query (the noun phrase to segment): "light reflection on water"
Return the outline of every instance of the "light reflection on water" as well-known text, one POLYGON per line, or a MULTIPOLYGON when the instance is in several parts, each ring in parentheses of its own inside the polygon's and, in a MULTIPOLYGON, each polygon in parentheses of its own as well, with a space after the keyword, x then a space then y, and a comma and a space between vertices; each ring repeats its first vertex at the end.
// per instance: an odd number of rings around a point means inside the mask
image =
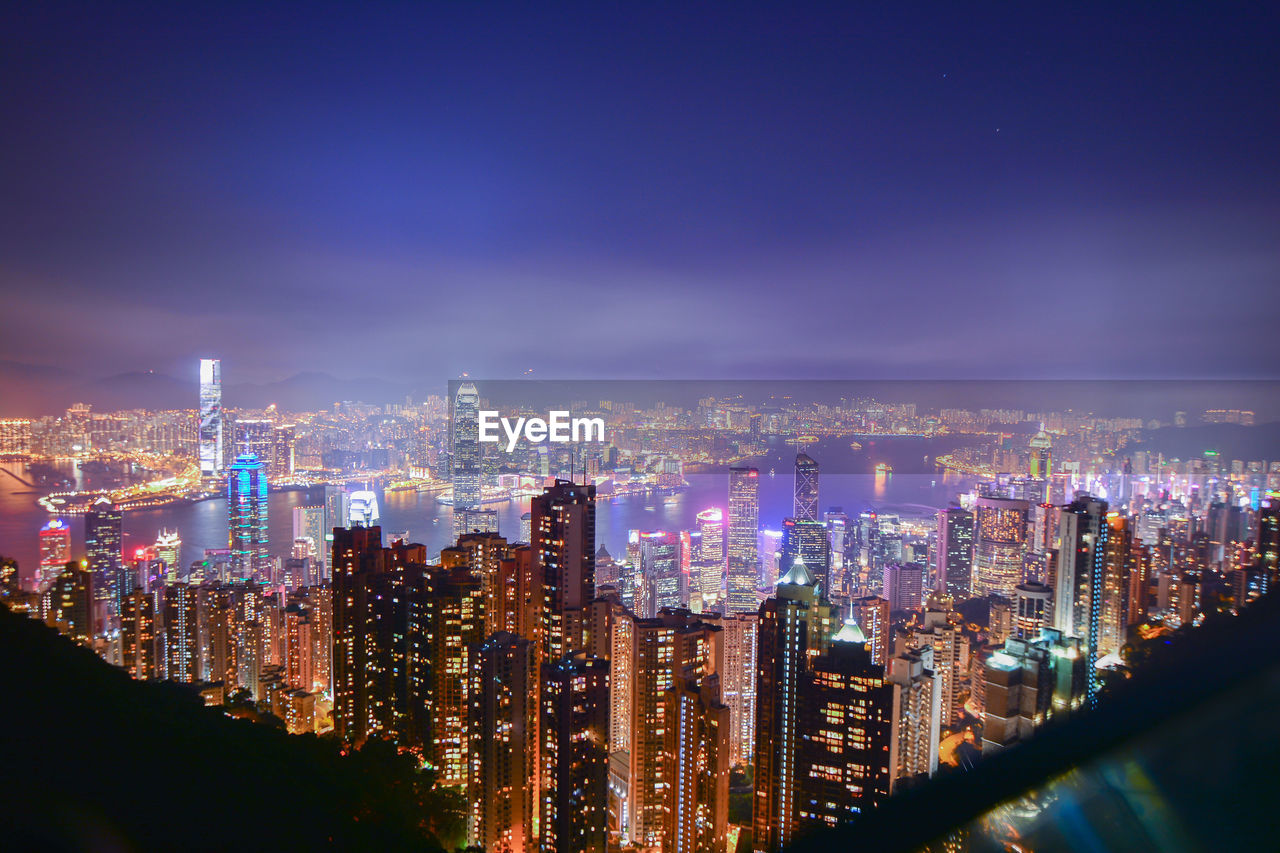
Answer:
MULTIPOLYGON (((834 440, 802 448, 822 464, 820 510, 839 505, 852 517, 867 509, 899 512, 906 516, 926 516, 946 504, 972 481, 950 472, 928 471, 921 457, 946 452, 961 443, 955 440, 879 440, 865 451, 850 451, 845 443, 834 440), (892 475, 874 475, 874 465, 882 460, 895 468, 892 475)), ((615 557, 625 554, 628 529, 693 529, 696 513, 708 507, 727 507, 727 473, 687 474, 688 488, 670 497, 652 494, 600 499, 597 510, 597 545, 603 544, 615 557)), ((177 529, 183 541, 181 559, 185 565, 202 558, 205 549, 227 548, 224 498, 125 514, 125 553, 153 542, 162 528, 177 529)), ((425 544, 430 555, 452 543, 452 508, 437 503, 435 494, 377 490, 385 533, 409 532, 411 540, 425 544)), ((51 517, 35 504, 37 493, 6 474, 0 473, 0 554, 16 557, 26 576, 38 563, 37 532, 51 517)), ((775 441, 769 455, 750 462, 760 468, 760 525, 766 529, 780 529, 782 519, 792 513, 791 463, 797 449, 775 441)), ((287 558, 292 545, 292 509, 296 506, 323 503, 323 489, 271 492, 268 512, 272 555, 287 558)), ((528 510, 528 500, 495 504, 501 532, 513 541, 520 536, 520 515, 528 510)), ((83 555, 83 518, 70 518, 74 557, 83 555)), ((22 466, 9 462, 4 466, 23 476, 22 466)), ((91 478, 76 485, 95 487, 91 478)))

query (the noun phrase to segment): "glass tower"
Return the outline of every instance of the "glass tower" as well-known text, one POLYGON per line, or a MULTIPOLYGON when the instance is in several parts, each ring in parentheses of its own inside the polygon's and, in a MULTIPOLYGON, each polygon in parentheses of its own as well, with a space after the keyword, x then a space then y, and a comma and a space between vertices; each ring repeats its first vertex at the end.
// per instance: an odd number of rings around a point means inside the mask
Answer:
POLYGON ((1080 637, 1085 643, 1087 681, 1085 688, 1086 701, 1092 707, 1096 699, 1097 683, 1095 675, 1102 617, 1105 561, 1108 543, 1107 502, 1093 497, 1081 497, 1065 507, 1059 517, 1056 586, 1053 599, 1054 612, 1053 627, 1070 637, 1080 637))
POLYGON ((220 359, 200 359, 200 375, 199 398, 200 404, 199 453, 202 476, 217 476, 223 471, 223 432, 221 402, 220 359))
POLYGON ((806 454, 802 453, 796 455, 794 481, 794 517, 799 521, 819 521, 818 507, 819 497, 819 467, 817 462, 806 454))
POLYGON ((40 560, 39 571, 34 584, 40 591, 65 568, 66 563, 71 559, 71 527, 62 519, 53 519, 39 531, 40 560))
POLYGON ((1013 599, 1015 587, 1023 581, 1023 560, 1026 541, 1026 529, 1029 506, 1028 501, 984 496, 980 496, 976 503, 974 526, 973 594, 980 596, 997 594, 1009 599, 1013 599))
POLYGON ((698 550, 694 557, 699 585, 705 609, 709 603, 719 602, 724 581, 725 556, 724 525, 723 512, 717 508, 710 508, 697 513, 697 522, 698 530, 701 534, 698 550))
POLYGON ((936 553, 935 585, 958 601, 971 597, 972 583, 974 515, 958 506, 952 506, 938 512, 938 539, 936 553))
POLYGON ((228 503, 228 532, 233 572, 239 577, 269 579, 270 559, 268 544, 268 483, 263 463, 254 453, 239 454, 231 467, 227 485, 228 503))
POLYGON ((758 556, 757 547, 759 504, 759 477, 757 468, 737 467, 730 469, 728 491, 727 578, 726 613, 755 613, 759 605, 756 592, 758 580, 758 556))
POLYGON ((453 506, 455 511, 480 508, 481 502, 481 450, 479 442, 479 399, 477 390, 474 384, 467 382, 461 385, 455 395, 451 425, 452 433, 452 462, 453 506))
POLYGON ((92 576, 93 599, 98 602, 106 602, 106 615, 115 615, 118 611, 116 606, 120 592, 122 557, 122 513, 105 498, 100 498, 85 515, 85 543, 87 568, 92 576))

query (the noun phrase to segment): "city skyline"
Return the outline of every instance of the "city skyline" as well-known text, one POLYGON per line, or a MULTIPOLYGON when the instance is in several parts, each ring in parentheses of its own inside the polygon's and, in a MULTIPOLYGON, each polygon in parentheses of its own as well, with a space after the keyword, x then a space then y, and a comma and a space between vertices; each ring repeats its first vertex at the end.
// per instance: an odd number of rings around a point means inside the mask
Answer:
POLYGON ((481 383, 460 382, 449 396, 380 406, 348 402, 320 412, 244 411, 222 407, 217 360, 202 359, 185 410, 101 412, 79 403, 58 417, 0 420, 6 512, 28 503, 54 521, 28 527, 40 546, 38 571, 0 561, 4 608, 42 621, 136 679, 186 685, 207 703, 362 751, 387 743, 430 768, 430 792, 453 798, 457 840, 520 853, 607 853, 649 848, 678 853, 779 853, 828 829, 857 825, 940 776, 970 772, 1080 716, 1107 711, 1124 681, 1145 670, 1143 647, 1258 608, 1278 584, 1280 461, 1207 449, 1184 460, 1153 448, 1162 438, 1218 425, 1263 442, 1273 431, 1250 408, 1177 410, 1168 422, 1064 410, 932 408, 856 395, 830 403, 777 392, 746 396, 740 383, 687 406, 606 399, 565 404, 599 414, 602 436, 567 447, 479 442, 475 425, 492 404, 481 383), (221 516, 214 548, 177 520, 175 508, 206 504, 221 516), (116 476, 118 488, 49 491, 63 471, 116 476), (138 514, 165 521, 152 546, 129 541, 129 519, 138 514), (383 527, 379 504, 424 527, 429 536, 383 527), (875 504, 849 499, 857 479, 871 480, 875 504), (77 563, 70 539, 80 529, 86 559, 77 563), (272 497, 292 510, 272 525, 272 497), (625 548, 603 546, 623 524, 625 548))

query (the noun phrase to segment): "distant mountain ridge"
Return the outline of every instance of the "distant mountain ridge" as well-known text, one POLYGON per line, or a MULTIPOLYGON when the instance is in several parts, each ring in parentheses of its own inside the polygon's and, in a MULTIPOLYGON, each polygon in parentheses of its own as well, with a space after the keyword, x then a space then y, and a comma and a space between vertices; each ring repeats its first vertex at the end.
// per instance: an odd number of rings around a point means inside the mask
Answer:
MULTIPOLYGON (((131 409, 187 409, 196 407, 198 390, 195 380, 186 381, 156 372, 133 372, 93 378, 61 369, 0 360, 0 417, 35 417, 60 414, 75 402, 89 403, 95 410, 108 411, 131 409)), ((285 410, 312 411, 330 407, 338 401, 356 401, 381 404, 403 401, 409 393, 420 399, 430 393, 445 394, 447 389, 443 380, 438 389, 413 389, 407 384, 372 378, 351 380, 339 379, 323 372, 304 372, 276 382, 224 384, 223 403, 228 408, 264 408, 273 403, 285 410)))

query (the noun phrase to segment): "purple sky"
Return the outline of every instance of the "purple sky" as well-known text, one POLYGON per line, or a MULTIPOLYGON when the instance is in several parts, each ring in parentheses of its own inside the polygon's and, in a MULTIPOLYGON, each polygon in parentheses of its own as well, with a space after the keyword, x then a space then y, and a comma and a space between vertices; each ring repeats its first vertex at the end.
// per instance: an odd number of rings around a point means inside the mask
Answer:
POLYGON ((1280 291, 1280 15, 1273 4, 1095 5, 1023 3, 947 12, 921 4, 849 4, 801 14, 795 6, 680 4, 296 6, 270 11, 217 4, 6 4, 0 18, 0 287, 6 317, 0 359, 97 375, 150 369, 185 378, 198 355, 221 355, 228 377, 259 383, 314 369, 341 377, 516 376, 529 367, 541 376, 1276 376, 1280 291))

